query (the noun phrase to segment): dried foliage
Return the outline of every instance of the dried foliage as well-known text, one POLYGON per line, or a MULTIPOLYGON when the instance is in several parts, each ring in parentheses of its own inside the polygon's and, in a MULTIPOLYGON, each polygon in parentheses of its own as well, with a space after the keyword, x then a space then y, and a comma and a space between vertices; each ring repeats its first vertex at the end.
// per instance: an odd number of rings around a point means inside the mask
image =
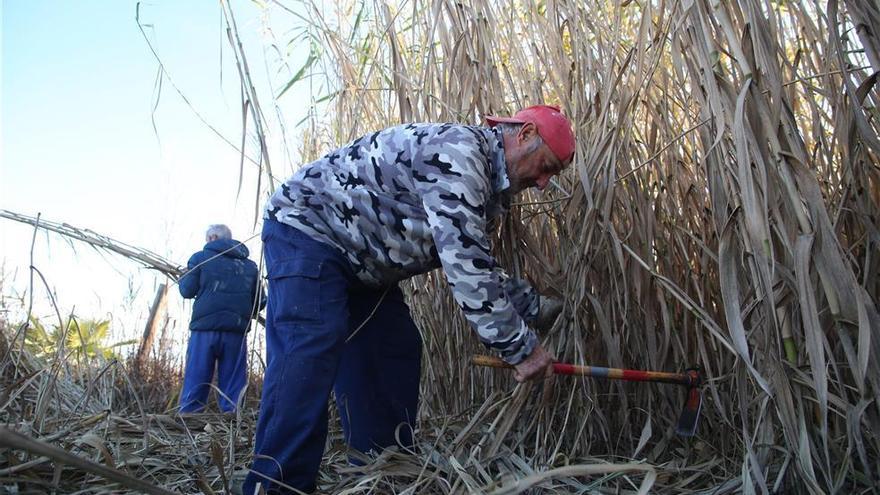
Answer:
POLYGON ((62 344, 51 361, 39 360, 7 340, 12 332, 4 326, 1 334, 0 379, 0 445, 13 448, 4 452, 0 464, 0 484, 12 493, 120 493, 168 493, 193 492, 215 480, 221 482, 234 465, 227 461, 243 454, 235 449, 248 450, 252 431, 242 426, 254 424, 239 417, 207 414, 190 417, 162 413, 164 404, 170 394, 165 393, 157 403, 143 402, 140 397, 151 397, 144 389, 150 386, 162 388, 165 383, 175 386, 181 376, 176 370, 150 370, 149 381, 128 375, 127 366, 116 360, 108 361, 97 359, 87 364, 69 365, 69 350, 62 344), (172 378, 166 383, 159 378, 172 378))
MULTIPOLYGON (((153 369, 139 376, 129 376, 126 365, 115 361, 67 366, 68 349, 61 346, 52 362, 42 361, 16 347, 9 348, 9 329, 4 326, 0 332, 0 448, 0 486, 15 493, 236 493, 252 460, 254 427, 258 408, 255 395, 249 394, 238 415, 214 413, 181 415, 162 400, 147 402, 142 397, 173 397, 166 385, 179 383, 179 373, 173 369, 153 369)), ((491 440, 500 426, 490 421, 496 410, 510 401, 492 394, 475 414, 426 420, 414 452, 386 451, 361 466, 352 466, 347 452, 339 426, 332 428, 319 485, 323 493, 518 493, 535 485, 553 486, 566 493, 584 492, 618 481, 647 489, 657 474, 656 468, 640 463, 612 463, 598 458, 593 466, 568 466, 548 472, 537 472, 529 459, 506 450, 483 460, 478 471, 468 467, 474 454, 491 440), (582 483, 575 476, 597 475, 597 480, 582 483)), ((162 360, 152 360, 153 368, 160 368, 162 360)))
POLYGON ((69 240, 77 240, 89 245, 99 251, 106 251, 120 255, 147 268, 153 269, 175 280, 179 278, 184 268, 149 250, 133 246, 87 229, 80 228, 64 223, 49 221, 36 217, 21 214, 0 208, 0 218, 3 218, 30 225, 58 234, 69 240))
MULTIPOLYGON (((704 415, 697 439, 686 441, 671 435, 683 393, 668 387, 558 380, 549 399, 521 387, 489 417, 500 427, 490 441, 458 462, 477 473, 501 451, 516 452, 539 470, 581 462, 586 457, 639 459, 675 470, 673 478, 658 478, 653 490, 735 489, 750 492, 857 492, 878 486, 880 443, 880 317, 877 310, 880 189, 877 92, 880 9, 876 2, 719 0, 620 2, 508 2, 413 0, 390 5, 356 3, 309 11, 313 44, 323 47, 323 60, 311 63, 314 74, 329 74, 334 118, 324 134, 313 132, 303 151, 316 154, 369 130, 407 121, 454 121, 478 124, 482 117, 541 102, 559 104, 575 121, 579 147, 574 164, 544 196, 524 197, 507 222, 496 248, 505 265, 566 299, 566 311, 545 342, 562 361, 648 369, 679 370, 696 363, 708 374, 704 415)), ((497 372, 473 370, 466 361, 474 340, 444 288, 442 273, 433 273, 410 284, 414 311, 425 335, 427 363, 423 392, 426 417, 464 412, 512 383, 497 372)))

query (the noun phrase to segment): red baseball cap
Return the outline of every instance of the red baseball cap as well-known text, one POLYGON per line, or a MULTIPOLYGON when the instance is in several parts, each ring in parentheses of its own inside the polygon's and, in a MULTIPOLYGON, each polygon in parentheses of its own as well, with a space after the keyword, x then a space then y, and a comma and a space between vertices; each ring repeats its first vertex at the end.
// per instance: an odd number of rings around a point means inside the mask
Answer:
POLYGON ((568 163, 573 157, 575 150, 575 140, 569 119, 562 114, 559 106, 543 105, 534 105, 521 110, 512 117, 487 116, 486 121, 491 128, 500 123, 524 124, 530 122, 536 126, 538 133, 544 142, 563 164, 568 163))

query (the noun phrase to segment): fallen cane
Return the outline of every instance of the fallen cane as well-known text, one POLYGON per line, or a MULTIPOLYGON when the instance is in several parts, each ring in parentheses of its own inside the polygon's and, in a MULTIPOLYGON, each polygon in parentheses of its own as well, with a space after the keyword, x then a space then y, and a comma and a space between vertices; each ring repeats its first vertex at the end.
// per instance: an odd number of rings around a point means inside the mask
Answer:
MULTIPOLYGON (((699 388, 703 379, 697 368, 688 369, 683 373, 677 373, 635 370, 553 363, 554 374, 565 375, 590 376, 595 378, 612 379, 628 381, 657 382, 676 384, 688 387, 687 401, 679 418, 675 430, 678 435, 691 437, 695 434, 702 404, 702 396, 699 388)), ((483 355, 477 355, 472 358, 472 364, 481 366, 513 369, 513 366, 496 357, 483 355)))

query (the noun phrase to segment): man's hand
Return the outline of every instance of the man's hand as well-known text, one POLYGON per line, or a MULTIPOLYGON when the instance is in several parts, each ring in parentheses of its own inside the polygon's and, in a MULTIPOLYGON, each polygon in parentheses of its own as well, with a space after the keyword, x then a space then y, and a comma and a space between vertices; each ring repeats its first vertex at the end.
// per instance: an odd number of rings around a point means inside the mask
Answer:
POLYGON ((524 382, 532 379, 549 377, 553 375, 553 362, 554 358, 538 343, 531 353, 525 359, 515 366, 515 379, 519 382, 524 382))

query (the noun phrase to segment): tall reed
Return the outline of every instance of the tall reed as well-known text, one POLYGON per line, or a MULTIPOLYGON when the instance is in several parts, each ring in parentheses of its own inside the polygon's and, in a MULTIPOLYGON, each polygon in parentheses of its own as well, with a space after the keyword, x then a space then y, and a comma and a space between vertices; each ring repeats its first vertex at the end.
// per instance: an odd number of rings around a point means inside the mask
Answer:
MULTIPOLYGON (((407 121, 453 121, 477 124, 487 114, 507 114, 532 103, 558 103, 575 122, 578 146, 575 162, 546 194, 521 196, 496 241, 496 252, 509 270, 566 299, 564 315, 544 340, 561 361, 622 367, 675 370, 698 364, 708 377, 702 421, 696 440, 682 440, 672 433, 684 392, 667 387, 559 379, 548 397, 526 384, 492 407, 492 432, 465 458, 466 468, 496 461, 503 451, 524 454, 536 466, 554 467, 586 458, 633 458, 668 467, 676 479, 658 480, 684 490, 717 486, 748 491, 848 492, 880 484, 877 461, 880 450, 880 316, 877 311, 880 198, 877 79, 880 68, 880 8, 875 1, 646 0, 618 2, 441 0, 404 0, 395 4, 338 2, 333 8, 308 4, 308 36, 322 54, 309 60, 307 73, 330 83, 313 101, 331 103, 330 119, 312 122, 303 150, 307 159, 370 130, 407 121)), ((471 368, 467 356, 481 350, 448 294, 441 272, 416 278, 408 286, 414 314, 425 336, 424 416, 466 413, 513 387, 509 375, 471 368)))

